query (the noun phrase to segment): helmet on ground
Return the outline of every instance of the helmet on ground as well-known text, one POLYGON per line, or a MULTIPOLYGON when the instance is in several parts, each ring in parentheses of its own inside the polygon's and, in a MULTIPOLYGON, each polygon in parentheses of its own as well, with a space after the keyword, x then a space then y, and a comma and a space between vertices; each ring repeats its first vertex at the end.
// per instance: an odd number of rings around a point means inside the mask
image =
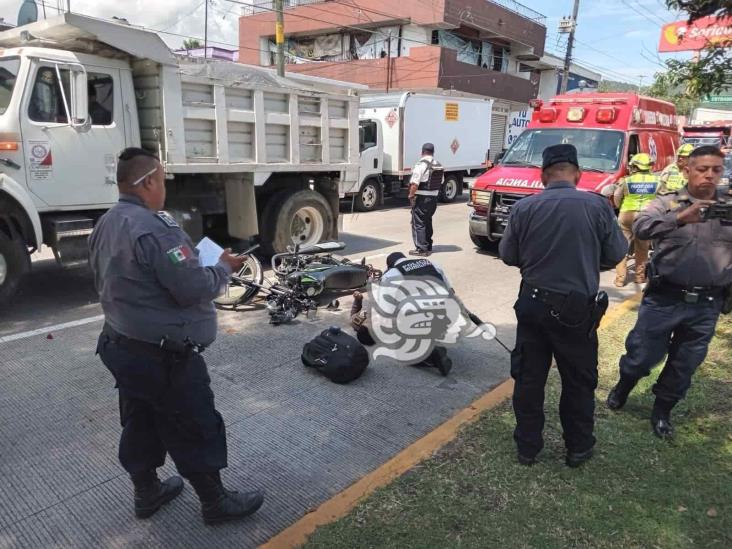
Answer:
POLYGON ((695 147, 691 144, 689 143, 685 143, 687 144, 684 144, 678 149, 677 154, 678 157, 688 157, 693 151, 695 147))
POLYGON ((640 153, 633 155, 630 161, 630 166, 635 168, 640 171, 650 171, 652 167, 653 162, 649 154, 645 153, 640 153))

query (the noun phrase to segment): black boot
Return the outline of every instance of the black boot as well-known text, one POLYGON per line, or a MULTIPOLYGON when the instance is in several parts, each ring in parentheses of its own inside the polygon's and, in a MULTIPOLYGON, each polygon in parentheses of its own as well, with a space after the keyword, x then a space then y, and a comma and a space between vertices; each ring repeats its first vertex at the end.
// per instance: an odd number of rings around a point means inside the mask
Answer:
POLYGON ((195 490, 201 502, 203 520, 205 524, 210 525, 221 523, 246 517, 256 512, 264 502, 264 494, 258 490, 241 493, 224 489, 219 473, 198 473, 185 475, 195 490))
POLYGON ((138 518, 148 518, 152 515, 165 504, 169 502, 179 495, 183 489, 183 482, 181 478, 177 476, 173 476, 161 483, 155 471, 151 470, 146 472, 133 474, 131 476, 134 486, 134 505, 135 513, 138 518))
POLYGON ((578 467, 593 457, 594 450, 591 448, 583 452, 568 452, 566 455, 565 462, 568 467, 572 468, 576 468, 578 467))
POLYGON ((606 403, 608 407, 613 410, 619 410, 624 406, 630 393, 636 385, 638 380, 636 379, 621 375, 618 382, 608 395, 606 403))
POLYGON ((670 420, 670 414, 672 409, 676 403, 671 401, 667 401, 662 399, 656 398, 651 417, 651 423, 655 435, 663 439, 671 437, 673 434, 673 427, 670 420))
POLYGON ((420 366, 434 367, 438 369, 443 376, 447 376, 451 370, 452 366, 452 360, 447 355, 447 349, 440 346, 436 346, 430 355, 420 366))

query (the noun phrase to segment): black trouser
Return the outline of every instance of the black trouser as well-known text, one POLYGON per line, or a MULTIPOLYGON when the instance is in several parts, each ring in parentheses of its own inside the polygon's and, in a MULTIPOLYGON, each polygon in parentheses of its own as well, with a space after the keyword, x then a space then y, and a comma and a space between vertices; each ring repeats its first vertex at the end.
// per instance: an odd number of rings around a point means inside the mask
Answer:
POLYGON ((691 378, 698 367, 705 359, 721 310, 721 297, 711 302, 705 299, 695 304, 686 303, 679 299, 659 294, 650 293, 642 299, 636 325, 626 338, 626 354, 620 359, 620 371, 623 376, 636 379, 649 375, 651 369, 661 362, 668 352, 668 357, 652 392, 660 399, 674 404, 683 398, 691 384, 691 378))
POLYGON ((547 377, 554 357, 562 380, 562 389, 560 403, 560 417, 563 428, 566 448, 571 452, 583 452, 593 447, 596 441, 593 435, 595 402, 594 395, 598 380, 597 363, 598 343, 596 331, 588 337, 590 321, 577 328, 564 327, 550 312, 550 307, 537 299, 521 295, 514 306, 518 323, 516 345, 511 357, 511 374, 515 381, 513 404, 516 418, 515 439, 520 453, 527 457, 534 457, 543 447, 542 433, 544 425, 544 394, 547 377))
POLYGON ((125 470, 132 474, 152 470, 164 464, 167 451, 181 474, 216 472, 227 466, 227 450, 224 420, 214 407, 214 398, 206 365, 201 355, 194 353, 180 355, 153 350, 149 352, 116 341, 103 332, 99 338, 97 351, 103 362, 114 376, 119 393, 120 420, 123 428, 119 448, 119 459, 125 470))
POLYGON ((415 248, 421 251, 431 251, 433 242, 433 231, 432 218, 436 210, 438 196, 416 195, 415 205, 412 209, 412 218, 411 223, 412 227, 412 231, 415 248))

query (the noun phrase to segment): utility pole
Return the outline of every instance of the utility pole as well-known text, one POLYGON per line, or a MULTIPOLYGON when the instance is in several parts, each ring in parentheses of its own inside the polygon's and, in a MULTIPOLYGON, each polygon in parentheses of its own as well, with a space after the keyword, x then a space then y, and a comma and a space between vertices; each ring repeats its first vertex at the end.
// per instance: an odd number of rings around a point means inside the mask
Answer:
POLYGON ((391 72, 391 34, 389 34, 387 38, 387 49, 386 66, 387 70, 386 79, 386 93, 389 93, 390 88, 391 72))
POLYGON ((277 63, 277 75, 283 78, 285 73, 284 66, 284 23, 283 4, 283 0, 274 0, 274 4, 276 15, 276 25, 275 29, 276 33, 277 63))
POLYGON ((204 27, 205 25, 204 34, 204 59, 207 59, 207 45, 208 39, 207 41, 208 35, 208 14, 209 0, 204 0, 205 8, 205 16, 204 27))
POLYGON ((640 75, 639 78, 639 86, 638 90, 640 94, 641 90, 642 92, 643 80, 645 77, 645 75, 640 75))
POLYGON ((568 84, 572 52, 574 43, 574 38, 577 22, 579 6, 579 0, 574 0, 573 14, 572 16, 567 48, 565 58, 561 89, 562 94, 566 93, 568 84))
POLYGON ((70 12, 71 12, 71 0, 67 0, 67 11, 70 12))

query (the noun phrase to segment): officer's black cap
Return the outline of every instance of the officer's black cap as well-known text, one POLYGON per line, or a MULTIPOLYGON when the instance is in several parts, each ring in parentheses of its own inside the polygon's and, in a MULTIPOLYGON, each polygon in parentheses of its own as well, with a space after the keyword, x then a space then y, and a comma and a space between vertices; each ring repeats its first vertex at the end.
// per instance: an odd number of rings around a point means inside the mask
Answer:
POLYGON ((579 166, 576 148, 570 144, 560 144, 547 147, 543 152, 543 157, 542 170, 546 169, 551 166, 560 163, 570 163, 579 168, 579 166))
POLYGON ((422 147, 422 151, 425 152, 434 153, 435 148, 433 143, 424 143, 422 147))
POLYGON ((394 267, 395 263, 400 259, 402 259, 406 257, 402 252, 393 252, 387 256, 386 263, 387 267, 390 268, 394 267))

